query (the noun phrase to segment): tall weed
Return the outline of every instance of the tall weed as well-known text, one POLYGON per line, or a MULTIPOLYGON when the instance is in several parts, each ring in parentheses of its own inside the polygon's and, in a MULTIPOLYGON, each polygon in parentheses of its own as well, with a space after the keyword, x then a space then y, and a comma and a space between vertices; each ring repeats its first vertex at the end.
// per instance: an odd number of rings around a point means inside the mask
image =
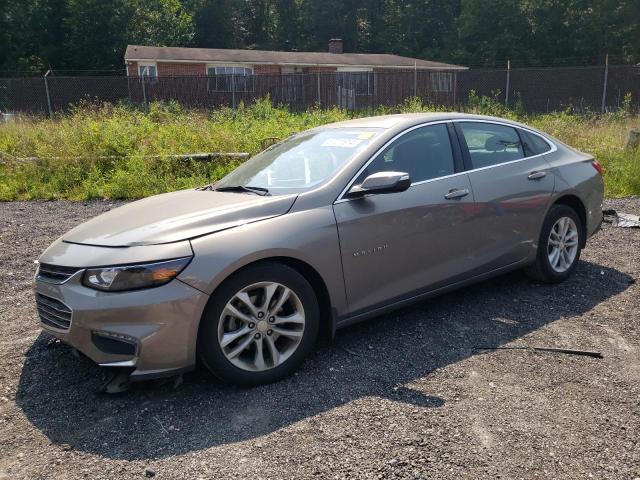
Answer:
MULTIPOLYGON (((238 162, 221 160, 213 162, 173 160, 168 155, 204 152, 260 152, 265 140, 281 139, 301 130, 358 116, 431 111, 441 111, 445 108, 425 103, 421 98, 411 98, 395 108, 386 107, 355 114, 336 109, 313 108, 296 114, 275 105, 267 98, 248 105, 240 104, 237 109, 223 108, 211 112, 186 110, 178 103, 151 103, 146 113, 127 105, 78 105, 69 112, 50 119, 24 117, 0 125, 0 154, 5 153, 0 164, 0 200, 69 198, 78 200, 94 198, 139 198, 157 193, 202 185, 218 179, 236 166, 238 162), (35 161, 17 162, 12 157, 38 157, 35 161)), ((527 123, 580 150, 593 154, 605 167, 606 194, 613 197, 640 194, 640 151, 624 151, 624 138, 630 128, 640 128, 640 118, 629 109, 602 116, 580 115, 567 111, 526 117, 517 101, 514 109, 506 109, 498 99, 499 92, 488 98, 472 93, 465 111, 510 118, 527 123)))

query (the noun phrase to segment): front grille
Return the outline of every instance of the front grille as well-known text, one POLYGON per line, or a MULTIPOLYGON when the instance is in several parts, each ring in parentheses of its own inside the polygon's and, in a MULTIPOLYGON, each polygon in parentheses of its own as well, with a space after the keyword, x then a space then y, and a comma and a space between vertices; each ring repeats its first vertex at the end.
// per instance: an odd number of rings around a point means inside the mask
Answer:
POLYGON ((61 330, 66 330, 70 329, 72 312, 70 308, 63 303, 50 297, 37 293, 36 294, 36 301, 37 309, 41 322, 46 325, 61 330))
POLYGON ((62 283, 68 279, 80 269, 75 267, 70 267, 58 266, 47 264, 42 264, 42 262, 39 266, 37 275, 41 279, 55 283, 62 283))

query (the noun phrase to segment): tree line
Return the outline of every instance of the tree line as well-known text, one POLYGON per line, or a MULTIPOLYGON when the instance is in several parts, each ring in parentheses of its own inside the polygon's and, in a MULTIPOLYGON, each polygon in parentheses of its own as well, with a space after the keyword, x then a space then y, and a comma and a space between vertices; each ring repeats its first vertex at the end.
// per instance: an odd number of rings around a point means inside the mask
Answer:
POLYGON ((508 58, 517 66, 546 65, 581 65, 601 63, 608 52, 616 63, 640 61, 640 0, 253 0, 0 0, 0 70, 5 72, 59 70, 124 70, 123 55, 127 44, 216 48, 242 48, 296 51, 326 51, 329 38, 343 38, 345 52, 388 53, 473 66, 502 66, 508 58))

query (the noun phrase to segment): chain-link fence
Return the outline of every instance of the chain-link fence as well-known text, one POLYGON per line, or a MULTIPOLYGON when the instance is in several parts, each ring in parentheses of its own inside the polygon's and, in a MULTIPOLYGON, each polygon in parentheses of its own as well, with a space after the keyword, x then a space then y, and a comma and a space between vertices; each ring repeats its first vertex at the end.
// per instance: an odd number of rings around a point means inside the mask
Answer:
POLYGON ((415 96, 424 102, 453 109, 465 106, 479 97, 490 97, 504 105, 531 113, 537 113, 569 108, 581 112, 599 112, 616 110, 622 107, 636 109, 640 108, 640 65, 619 65, 612 66, 502 69, 474 69, 463 71, 430 71, 418 70, 396 71, 303 73, 276 75, 239 75, 148 77, 104 76, 67 76, 47 75, 43 77, 0 78, 0 111, 12 113, 52 114, 84 101, 134 104, 146 108, 151 101, 177 101, 186 107, 211 109, 223 106, 236 107, 268 96, 274 104, 285 105, 296 112, 315 106, 361 110, 384 106, 394 107, 415 96))

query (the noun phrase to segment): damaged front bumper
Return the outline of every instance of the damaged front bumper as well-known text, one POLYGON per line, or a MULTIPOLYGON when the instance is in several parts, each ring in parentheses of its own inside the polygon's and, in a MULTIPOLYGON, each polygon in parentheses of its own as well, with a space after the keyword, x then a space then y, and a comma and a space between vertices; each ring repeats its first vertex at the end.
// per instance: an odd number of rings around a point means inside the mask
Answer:
MULTIPOLYGON (((110 367, 129 367, 133 369, 131 380, 146 379, 174 374, 194 368, 196 361, 196 341, 199 322, 209 296, 177 279, 158 287, 132 291, 112 292, 97 291, 82 284, 85 267, 76 268, 64 281, 51 281, 36 275, 34 287, 38 312, 42 328, 65 343, 74 347, 99 365, 110 367)), ((73 259, 65 258, 64 253, 88 253, 101 247, 75 245, 71 248, 58 245, 57 255, 44 254, 41 260, 53 264, 70 265, 79 258, 76 254, 73 259)))

